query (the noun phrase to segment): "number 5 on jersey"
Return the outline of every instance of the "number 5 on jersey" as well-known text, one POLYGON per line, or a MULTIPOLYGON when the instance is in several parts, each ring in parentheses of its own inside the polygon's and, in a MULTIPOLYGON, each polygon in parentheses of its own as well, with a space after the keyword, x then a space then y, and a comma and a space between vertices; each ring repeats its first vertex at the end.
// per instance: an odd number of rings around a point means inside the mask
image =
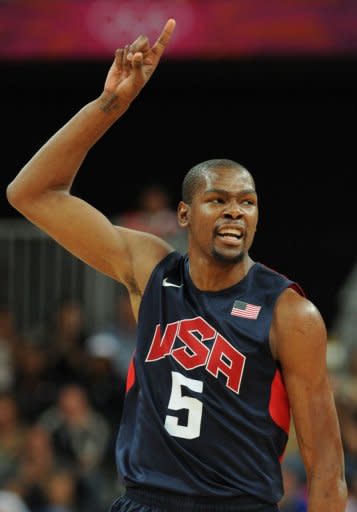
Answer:
POLYGON ((193 439, 200 436, 203 406, 201 401, 196 398, 182 395, 182 385, 197 393, 202 393, 203 389, 203 382, 199 380, 189 378, 177 372, 173 371, 172 373, 172 384, 171 393, 168 405, 168 409, 175 411, 186 409, 188 412, 187 425, 179 425, 177 416, 167 414, 165 421, 165 428, 170 435, 177 437, 188 439, 193 439))

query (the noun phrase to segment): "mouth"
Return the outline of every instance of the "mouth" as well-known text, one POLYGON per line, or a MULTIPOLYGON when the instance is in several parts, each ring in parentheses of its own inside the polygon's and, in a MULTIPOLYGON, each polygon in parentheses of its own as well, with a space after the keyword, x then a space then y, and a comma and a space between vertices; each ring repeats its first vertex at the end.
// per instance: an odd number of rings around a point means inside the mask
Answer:
POLYGON ((236 228, 228 227, 224 227, 226 228, 222 228, 217 232, 217 236, 227 244, 232 245, 239 245, 244 236, 244 233, 242 229, 235 227, 236 228))

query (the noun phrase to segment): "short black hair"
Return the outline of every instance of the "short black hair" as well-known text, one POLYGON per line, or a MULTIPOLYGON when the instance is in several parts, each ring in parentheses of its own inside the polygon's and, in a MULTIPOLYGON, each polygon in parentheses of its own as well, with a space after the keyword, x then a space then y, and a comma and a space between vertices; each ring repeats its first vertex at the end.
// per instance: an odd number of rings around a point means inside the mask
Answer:
POLYGON ((235 161, 230 159, 211 159, 197 164, 190 169, 186 174, 183 181, 182 186, 182 199, 185 203, 190 204, 196 192, 201 180, 206 173, 212 169, 223 168, 227 168, 231 169, 235 168, 240 169, 245 169, 242 165, 235 161))

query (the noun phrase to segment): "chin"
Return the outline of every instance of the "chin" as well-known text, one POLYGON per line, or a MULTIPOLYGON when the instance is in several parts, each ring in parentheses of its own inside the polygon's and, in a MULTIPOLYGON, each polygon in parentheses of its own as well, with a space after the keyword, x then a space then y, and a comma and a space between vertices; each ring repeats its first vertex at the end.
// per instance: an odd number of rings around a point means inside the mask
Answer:
POLYGON ((213 249, 212 254, 215 260, 221 263, 232 264, 236 264, 242 262, 244 258, 244 252, 234 253, 225 253, 219 252, 215 249, 213 249))

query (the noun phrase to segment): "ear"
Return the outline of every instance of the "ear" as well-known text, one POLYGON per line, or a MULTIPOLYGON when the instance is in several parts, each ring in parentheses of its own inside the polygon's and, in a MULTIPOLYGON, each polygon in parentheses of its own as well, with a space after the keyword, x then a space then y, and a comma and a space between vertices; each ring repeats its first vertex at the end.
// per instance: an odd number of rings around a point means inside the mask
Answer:
POLYGON ((180 201, 178 207, 177 213, 179 226, 185 228, 187 227, 189 223, 190 211, 191 211, 190 206, 186 203, 182 201, 180 201))

